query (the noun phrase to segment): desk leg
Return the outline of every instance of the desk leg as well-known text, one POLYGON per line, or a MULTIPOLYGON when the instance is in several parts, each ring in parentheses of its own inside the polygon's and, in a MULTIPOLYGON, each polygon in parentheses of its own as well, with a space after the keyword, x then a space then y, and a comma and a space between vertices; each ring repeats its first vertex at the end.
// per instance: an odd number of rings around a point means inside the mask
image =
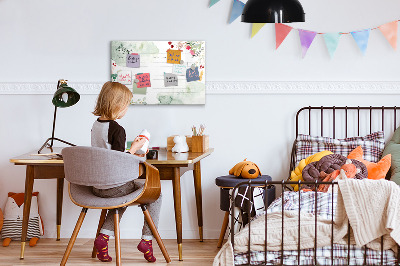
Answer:
POLYGON ((201 180, 201 174, 200 161, 196 163, 195 162, 193 171, 194 181, 195 192, 198 222, 199 230, 200 242, 203 242, 203 225, 202 206, 202 199, 201 180))
POLYGON ((178 167, 174 167, 174 176, 172 180, 173 182, 174 207, 175 211, 176 228, 177 234, 178 251, 179 255, 179 261, 182 261, 182 221, 181 200, 181 196, 180 175, 180 168, 178 167))
POLYGON ((61 224, 62 212, 63 194, 64 182, 64 178, 58 178, 57 181, 57 215, 56 213, 57 219, 57 241, 60 241, 60 234, 61 224))
POLYGON ((24 199, 23 220, 22 224, 21 243, 21 250, 20 259, 24 259, 24 254, 26 242, 26 240, 28 228, 29 217, 31 204, 32 195, 34 180, 34 166, 28 165, 27 166, 26 171, 25 190, 24 199))

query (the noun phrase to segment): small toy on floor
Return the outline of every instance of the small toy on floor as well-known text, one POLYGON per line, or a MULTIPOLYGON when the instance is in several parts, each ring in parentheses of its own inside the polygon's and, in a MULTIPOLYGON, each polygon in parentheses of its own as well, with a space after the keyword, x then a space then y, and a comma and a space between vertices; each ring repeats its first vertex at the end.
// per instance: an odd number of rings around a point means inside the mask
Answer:
MULTIPOLYGON (((4 209, 4 215, 3 226, 1 232, 4 247, 8 247, 11 241, 14 240, 20 241, 21 239, 22 227, 23 213, 24 193, 16 193, 10 192, 4 209)), ((38 209, 38 200, 37 200, 39 192, 32 193, 31 207, 28 225, 27 239, 29 239, 29 246, 34 247, 42 234, 43 236, 43 225, 38 209)))

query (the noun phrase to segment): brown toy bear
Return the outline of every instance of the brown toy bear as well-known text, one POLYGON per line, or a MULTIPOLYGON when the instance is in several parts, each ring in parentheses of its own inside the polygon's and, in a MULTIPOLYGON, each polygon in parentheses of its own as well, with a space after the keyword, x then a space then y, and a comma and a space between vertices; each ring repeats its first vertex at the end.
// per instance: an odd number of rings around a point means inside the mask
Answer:
POLYGON ((254 163, 250 161, 246 161, 247 159, 247 157, 244 161, 237 163, 229 172, 230 175, 234 175, 238 177, 240 176, 244 178, 252 179, 256 178, 261 175, 261 173, 258 166, 254 163))

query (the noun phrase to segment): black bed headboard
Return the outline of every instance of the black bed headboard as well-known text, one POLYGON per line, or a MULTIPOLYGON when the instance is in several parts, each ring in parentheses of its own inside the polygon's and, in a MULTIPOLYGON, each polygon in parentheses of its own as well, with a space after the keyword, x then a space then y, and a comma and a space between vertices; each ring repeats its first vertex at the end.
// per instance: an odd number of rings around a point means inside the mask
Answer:
MULTIPOLYGON (((300 134, 305 134, 317 136, 323 136, 337 138, 342 138, 366 135, 375 131, 383 130, 386 140, 390 137, 399 124, 397 121, 398 116, 396 112, 400 111, 400 107, 392 106, 393 107, 379 106, 381 107, 371 106, 367 107, 361 106, 331 106, 327 107, 321 106, 308 106, 300 109, 296 115, 296 137, 300 134)), ((291 159, 289 177, 291 171, 296 167, 295 162, 295 142, 291 154, 291 159)))
POLYGON ((391 132, 385 131, 385 124, 387 124, 388 120, 392 121, 393 128, 392 131, 397 128, 397 112, 400 108, 395 106, 391 107, 384 107, 386 106, 376 107, 371 106, 367 107, 348 107, 350 106, 338 107, 335 106, 327 107, 322 106, 318 107, 307 106, 309 107, 304 107, 299 110, 296 115, 296 137, 301 133, 299 128, 302 122, 306 122, 308 125, 308 132, 303 132, 304 134, 315 135, 317 134, 315 132, 311 132, 313 123, 319 123, 320 131, 318 136, 324 136, 324 129, 326 130, 327 123, 331 123, 332 127, 332 137, 336 139, 336 133, 337 125, 340 125, 343 130, 344 128, 344 136, 338 136, 341 137, 348 137, 348 128, 357 126, 357 136, 360 136, 360 128, 367 122, 369 127, 369 133, 372 133, 374 122, 379 122, 381 127, 378 129, 390 134, 391 132), (320 121, 312 121, 312 113, 319 112, 320 121), (304 115, 306 112, 309 120, 301 119, 301 115, 304 115), (344 120, 339 121, 337 118, 339 112, 344 120), (326 122, 327 113, 329 111, 330 121, 326 122), (363 119, 365 116, 369 116, 369 123, 363 119), (357 119, 354 120, 354 113, 357 119), (358 122, 355 125, 354 122, 358 122))

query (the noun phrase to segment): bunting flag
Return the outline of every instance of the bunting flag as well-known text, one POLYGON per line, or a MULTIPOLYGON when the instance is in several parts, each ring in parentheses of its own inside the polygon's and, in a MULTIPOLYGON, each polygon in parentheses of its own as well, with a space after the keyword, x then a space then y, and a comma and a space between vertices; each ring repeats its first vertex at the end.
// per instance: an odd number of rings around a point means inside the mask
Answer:
POLYGON ((370 29, 365 29, 367 30, 357 31, 351 32, 352 35, 357 44, 363 55, 365 55, 366 49, 367 49, 370 32, 370 29))
POLYGON ((300 40, 302 48, 302 58, 304 58, 315 37, 317 33, 318 32, 309 31, 300 29, 298 30, 299 32, 300 40))
POLYGON ((278 49, 278 48, 290 32, 292 29, 293 28, 284 24, 279 23, 275 23, 276 42, 276 49, 278 49))
POLYGON ((333 58, 333 56, 337 48, 339 41, 340 38, 342 34, 338 33, 325 33, 323 35, 327 48, 331 58, 333 58))
POLYGON ((238 0, 233 0, 233 4, 229 21, 229 23, 231 23, 235 20, 240 16, 241 16, 243 10, 245 5, 244 3, 238 0))
POLYGON ((398 21, 392 21, 394 22, 387 23, 378 27, 380 31, 381 31, 388 41, 395 51, 397 47, 397 37, 398 25, 398 21))
POLYGON ((221 0, 210 0, 209 7, 211 7, 215 4, 221 0))
MULTIPOLYGON (((323 35, 324 41, 331 59, 335 55, 340 39, 343 34, 351 34, 353 37, 362 54, 365 55, 368 45, 371 30, 380 30, 395 51, 397 48, 398 20, 396 20, 379 26, 357 31, 327 33, 310 31, 292 27, 281 23, 275 23, 275 28, 276 48, 277 50, 292 30, 298 30, 302 49, 302 58, 304 58, 317 34, 323 35)), ((231 24, 240 17, 244 9, 246 0, 232 0, 232 6, 228 22, 231 24)), ((251 39, 263 28, 266 23, 252 23, 252 26, 251 39)), ((209 0, 209 8, 221 1, 219 0, 209 0)))
POLYGON ((253 38, 266 23, 252 23, 252 31, 251 38, 253 38))

